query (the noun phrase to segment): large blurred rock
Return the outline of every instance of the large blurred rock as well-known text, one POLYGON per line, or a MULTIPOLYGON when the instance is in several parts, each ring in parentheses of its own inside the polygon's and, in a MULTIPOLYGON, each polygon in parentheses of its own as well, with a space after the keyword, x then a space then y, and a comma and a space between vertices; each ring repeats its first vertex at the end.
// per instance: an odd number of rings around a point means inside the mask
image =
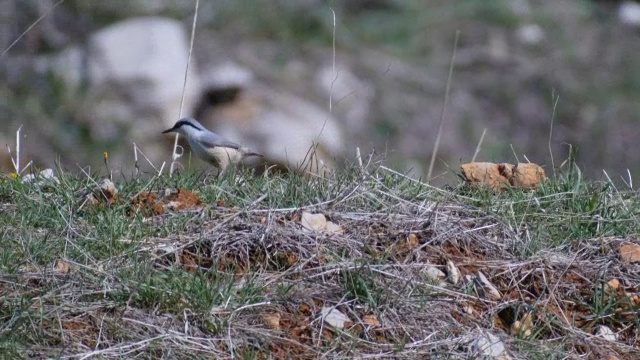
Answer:
MULTIPOLYGON (((174 20, 155 17, 143 17, 122 21, 99 31, 91 36, 86 49, 74 48, 68 49, 58 56, 54 70, 66 80, 72 93, 74 88, 84 99, 85 115, 81 118, 88 126, 92 139, 103 142, 124 142, 129 150, 130 142, 124 139, 134 141, 150 154, 159 152, 157 137, 149 134, 159 134, 160 130, 171 126, 179 117, 184 77, 189 51, 187 34, 181 23, 174 20)), ((200 87, 196 69, 192 62, 185 93, 183 115, 190 114, 199 96, 200 87)))
POLYGON ((344 149, 343 134, 336 119, 327 111, 295 95, 252 81, 252 74, 238 66, 226 64, 213 69, 204 76, 208 90, 204 104, 198 114, 204 124, 213 130, 262 153, 269 162, 281 165, 290 169, 298 169, 306 172, 321 173, 336 166, 336 160, 340 158, 344 149), (316 143, 315 152, 310 152, 314 147, 316 143))
POLYGON ((194 10, 195 5, 195 1, 185 0, 112 0, 105 1, 101 0, 84 0, 76 2, 78 8, 82 11, 103 14, 113 14, 119 17, 137 15, 156 15, 164 12, 185 13, 194 10))
POLYGON ((621 23, 631 26, 636 27, 640 27, 640 6, 637 2, 629 1, 624 1, 620 6, 618 12, 618 16, 621 23))
POLYGON ((363 80, 357 77, 349 68, 340 63, 335 69, 331 66, 323 66, 317 71, 314 83, 318 85, 320 89, 332 101, 332 113, 337 115, 343 122, 350 133, 359 133, 367 130, 367 125, 370 113, 375 97, 375 92, 374 85, 369 81, 363 80))
MULTIPOLYGON (((178 116, 182 93, 184 74, 187 64, 189 50, 188 37, 182 25, 175 20, 149 17, 133 19, 118 23, 97 33, 92 37, 90 46, 89 73, 93 88, 99 92, 100 85, 108 88, 119 84, 135 108, 159 114, 164 125, 171 125, 178 116)), ((199 94, 199 83, 195 66, 191 63, 190 76, 186 89, 185 108, 188 112, 192 109, 199 94)))

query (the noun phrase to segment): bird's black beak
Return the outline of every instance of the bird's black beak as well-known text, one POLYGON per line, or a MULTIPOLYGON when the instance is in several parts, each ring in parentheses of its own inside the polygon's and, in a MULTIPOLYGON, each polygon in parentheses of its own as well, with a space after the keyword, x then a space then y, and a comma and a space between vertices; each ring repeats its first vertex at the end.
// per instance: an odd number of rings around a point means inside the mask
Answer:
POLYGON ((164 134, 168 133, 173 132, 177 129, 176 128, 175 126, 171 128, 162 132, 164 134))

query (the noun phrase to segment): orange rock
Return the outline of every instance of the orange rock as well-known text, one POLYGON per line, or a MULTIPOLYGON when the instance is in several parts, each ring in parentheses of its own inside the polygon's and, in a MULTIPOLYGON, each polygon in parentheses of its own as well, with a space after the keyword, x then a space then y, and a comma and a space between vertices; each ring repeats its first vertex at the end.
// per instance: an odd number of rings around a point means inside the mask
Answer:
POLYGON ((381 326, 381 324, 376 315, 370 314, 372 315, 366 315, 363 317, 363 321, 366 325, 373 326, 381 326))
POLYGON ((465 177, 466 181, 474 185, 481 186, 487 186, 492 189, 503 189, 510 185, 511 186, 530 189, 539 186, 541 180, 546 179, 545 171, 538 165, 530 163, 519 163, 516 165, 505 163, 499 164, 484 162, 478 162, 476 163, 468 163, 461 166, 463 176, 465 177))
POLYGON ((63 260, 57 260, 55 266, 55 271, 62 274, 66 274, 70 272, 71 267, 69 263, 63 260))
POLYGON ((619 280, 614 278, 614 279, 609 280, 607 283, 608 286, 605 289, 606 292, 615 291, 621 287, 621 284, 619 280))
POLYGON ((536 164, 530 163, 518 163, 513 169, 513 176, 509 180, 511 185, 515 187, 524 188, 529 188, 529 189, 538 187, 541 181, 546 179, 546 175, 545 171, 541 167, 536 164))
POLYGON ((510 182, 514 175, 515 165, 507 163, 500 163, 502 164, 498 164, 498 170, 500 174, 510 182))
POLYGON ((640 245, 635 244, 631 243, 627 243, 620 246, 619 251, 622 260, 629 263, 640 262, 640 245))
POLYGON ((482 162, 478 162, 474 163, 469 163, 461 165, 462 173, 468 183, 478 186, 487 186, 493 189, 504 189, 509 183, 508 178, 505 177, 500 170, 500 166, 494 163, 482 162))
POLYGON ((268 327, 275 330, 280 330, 281 318, 281 314, 276 312, 270 312, 272 313, 267 313, 262 315, 263 320, 268 327))

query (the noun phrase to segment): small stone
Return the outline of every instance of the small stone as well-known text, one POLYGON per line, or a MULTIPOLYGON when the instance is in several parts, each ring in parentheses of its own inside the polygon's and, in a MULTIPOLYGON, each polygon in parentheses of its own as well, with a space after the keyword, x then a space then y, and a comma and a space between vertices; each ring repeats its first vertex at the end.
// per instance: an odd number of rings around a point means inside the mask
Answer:
POLYGON ((640 246, 636 244, 631 243, 627 243, 620 246, 619 251, 620 256, 623 261, 630 263, 640 262, 640 246))
POLYGON ((611 341, 616 341, 618 337, 616 333, 614 333, 611 329, 606 326, 602 325, 601 325, 597 327, 596 336, 603 338, 606 340, 611 341))
POLYGON ((617 279, 612 279, 607 282, 607 286, 608 285, 605 289, 606 292, 615 291, 619 289, 621 285, 620 281, 617 279))
POLYGON ((307 212, 303 212, 301 216, 301 223, 304 228, 311 231, 321 231, 326 229, 327 223, 326 217, 322 214, 312 214, 307 212))
POLYGON ((461 277, 461 273, 455 265, 451 260, 447 260, 446 265, 447 276, 447 280, 454 285, 456 285, 459 281, 461 277))
POLYGON ((327 233, 336 234, 342 234, 343 232, 343 228, 342 230, 341 226, 336 224, 331 221, 328 221, 326 225, 326 229, 325 229, 327 233))
POLYGON ((432 266, 427 266, 424 271, 425 271, 426 276, 431 280, 439 284, 440 283, 446 278, 446 274, 437 268, 432 266))
POLYGON ((490 282, 482 272, 478 271, 476 281, 481 287, 484 293, 484 296, 489 299, 494 301, 498 301, 502 299, 502 295, 490 282))
POLYGON ((640 305, 640 295, 637 293, 625 293, 625 297, 627 297, 631 303, 635 306, 640 305))
POLYGON ((109 204, 113 203, 118 193, 118 190, 113 182, 109 179, 103 179, 98 188, 94 192, 94 196, 99 199, 104 201, 109 204))
POLYGON ((558 266, 564 265, 571 262, 571 258, 565 255, 557 253, 552 253, 548 255, 548 258, 549 262, 553 265, 560 265, 558 266))
POLYGON ((262 316, 263 320, 268 327, 275 330, 280 330, 281 314, 276 312, 271 312, 273 313, 267 313, 262 316))
POLYGON ((343 233, 343 229, 338 225, 330 221, 327 221, 326 217, 322 214, 312 214, 307 212, 303 212, 300 221, 303 227, 308 230, 313 231, 323 231, 330 234, 339 234, 343 233))
POLYGON ((21 178, 25 182, 32 182, 36 180, 40 180, 35 185, 41 186, 47 184, 59 184, 59 181, 55 174, 53 170, 49 168, 41 171, 37 174, 28 174, 21 178))
POLYGON ((53 170, 49 168, 45 169, 40 172, 40 176, 44 179, 54 179, 56 178, 55 174, 53 170))
POLYGON ((480 355, 490 359, 495 359, 506 360, 511 358, 507 352, 504 344, 500 338, 488 332, 485 332, 471 343, 471 352, 475 355, 480 355))
POLYGON ((333 327, 337 329, 342 329, 345 327, 345 323, 350 322, 350 319, 345 314, 334 308, 327 307, 323 307, 321 311, 322 317, 325 322, 333 327))
POLYGON ((473 307, 472 306, 467 304, 463 306, 463 311, 469 315, 473 315, 474 311, 473 307))
POLYGON ((377 327, 381 326, 381 324, 378 318, 374 315, 365 315, 363 318, 363 323, 370 326, 377 327))

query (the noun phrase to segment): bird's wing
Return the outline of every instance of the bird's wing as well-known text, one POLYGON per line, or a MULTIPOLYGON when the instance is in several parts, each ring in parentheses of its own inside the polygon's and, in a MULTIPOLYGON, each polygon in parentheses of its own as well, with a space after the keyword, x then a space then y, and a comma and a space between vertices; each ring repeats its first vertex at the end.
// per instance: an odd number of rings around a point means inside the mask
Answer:
POLYGON ((205 146, 210 147, 222 147, 236 149, 240 149, 241 145, 220 136, 215 137, 211 136, 206 136, 208 137, 203 137, 199 139, 205 146))

